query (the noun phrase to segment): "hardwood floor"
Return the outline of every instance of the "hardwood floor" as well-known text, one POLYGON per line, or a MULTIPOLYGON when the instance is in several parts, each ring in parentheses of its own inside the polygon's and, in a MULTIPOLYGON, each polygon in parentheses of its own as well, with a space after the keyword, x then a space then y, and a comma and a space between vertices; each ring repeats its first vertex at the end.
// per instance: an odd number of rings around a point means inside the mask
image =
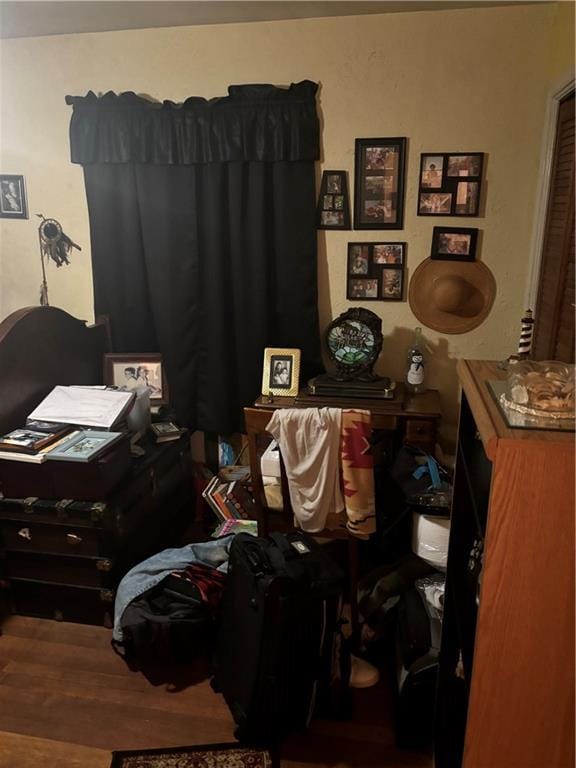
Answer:
MULTIPOLYGON (((0 768, 109 768, 111 750, 145 748, 233 741, 233 723, 222 697, 214 693, 206 680, 187 687, 164 684, 154 685, 140 673, 132 672, 110 647, 110 631, 102 628, 15 616, 5 620, 0 638, 0 768)), ((289 740, 282 750, 282 768, 427 768, 431 768, 432 762, 428 755, 395 750, 392 730, 386 718, 387 704, 385 687, 355 691, 355 718, 346 722, 315 721, 310 730, 289 740)))

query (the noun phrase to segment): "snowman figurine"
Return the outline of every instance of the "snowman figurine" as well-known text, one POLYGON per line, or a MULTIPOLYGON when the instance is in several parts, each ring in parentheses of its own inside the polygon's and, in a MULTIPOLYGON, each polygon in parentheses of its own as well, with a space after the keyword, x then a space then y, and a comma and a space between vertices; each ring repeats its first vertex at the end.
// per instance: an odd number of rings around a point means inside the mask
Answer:
POLYGON ((415 393, 423 391, 424 377, 424 358, 420 348, 421 344, 421 328, 416 328, 416 336, 408 354, 408 368, 406 376, 407 387, 410 391, 415 393))

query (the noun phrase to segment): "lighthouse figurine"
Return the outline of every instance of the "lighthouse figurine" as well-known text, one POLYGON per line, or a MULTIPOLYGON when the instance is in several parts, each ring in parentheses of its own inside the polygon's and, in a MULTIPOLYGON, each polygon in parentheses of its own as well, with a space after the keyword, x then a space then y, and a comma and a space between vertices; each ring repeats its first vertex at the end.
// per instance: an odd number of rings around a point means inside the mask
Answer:
POLYGON ((528 309, 521 321, 521 332, 518 346, 517 359, 524 360, 530 357, 532 349, 532 344, 534 325, 534 320, 532 310, 528 309))

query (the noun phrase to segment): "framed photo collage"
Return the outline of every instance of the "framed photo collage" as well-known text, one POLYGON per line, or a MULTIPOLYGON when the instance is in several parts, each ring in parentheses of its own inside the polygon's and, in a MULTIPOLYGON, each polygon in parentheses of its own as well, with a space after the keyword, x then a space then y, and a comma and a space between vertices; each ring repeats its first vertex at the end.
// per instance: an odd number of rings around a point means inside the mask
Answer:
MULTIPOLYGON (((405 136, 395 138, 355 139, 354 202, 353 221, 354 229, 388 230, 403 229, 406 140, 405 136)), ((417 216, 474 217, 479 216, 484 152, 428 152, 420 155, 417 216)), ((403 301, 405 292, 406 242, 349 242, 347 254, 347 299, 367 301, 403 301)), ((317 210, 317 229, 351 230, 350 205, 346 171, 323 171, 317 210)), ((430 257, 435 259, 474 261, 479 230, 474 228, 434 227, 430 257)))
POLYGON ((406 242, 357 242, 348 244, 347 267, 347 299, 398 301, 402 301, 404 294, 404 269, 406 249, 406 242))

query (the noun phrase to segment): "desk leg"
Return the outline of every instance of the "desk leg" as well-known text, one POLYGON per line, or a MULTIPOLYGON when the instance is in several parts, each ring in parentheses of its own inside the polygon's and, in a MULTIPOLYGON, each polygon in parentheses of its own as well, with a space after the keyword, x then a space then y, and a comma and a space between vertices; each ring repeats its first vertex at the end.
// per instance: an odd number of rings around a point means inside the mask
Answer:
POLYGON ((352 536, 348 536, 348 567, 349 571, 348 576, 351 625, 352 631, 355 635, 359 627, 358 600, 357 601, 358 581, 358 540, 352 536))
POLYGON ((265 508, 266 504, 262 479, 259 463, 257 440, 257 432, 247 429, 247 436, 250 464, 251 476, 253 485, 259 536, 268 536, 268 523, 265 508))

